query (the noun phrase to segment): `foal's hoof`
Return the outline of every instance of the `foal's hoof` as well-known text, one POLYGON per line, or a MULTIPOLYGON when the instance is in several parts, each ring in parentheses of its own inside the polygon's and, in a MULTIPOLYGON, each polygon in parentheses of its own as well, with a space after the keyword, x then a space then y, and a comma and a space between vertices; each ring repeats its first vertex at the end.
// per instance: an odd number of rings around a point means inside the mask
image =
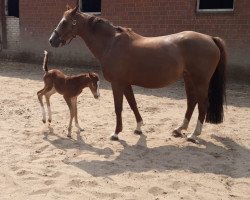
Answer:
POLYGON ((134 134, 138 135, 142 135, 142 131, 136 130, 135 129, 134 134))
POLYGON ((173 136, 177 138, 178 137, 183 137, 182 133, 177 130, 174 130, 172 133, 173 136))
POLYGON ((46 120, 42 120, 42 121, 45 125, 46 121, 46 120))
POLYGON ((70 138, 72 138, 70 133, 69 135, 68 133, 67 137, 70 138))
POLYGON ((53 121, 50 119, 48 119, 48 122, 51 123, 53 121))
POLYGON ((113 141, 118 141, 119 140, 118 135, 119 134, 113 134, 112 136, 111 134, 110 140, 113 141))

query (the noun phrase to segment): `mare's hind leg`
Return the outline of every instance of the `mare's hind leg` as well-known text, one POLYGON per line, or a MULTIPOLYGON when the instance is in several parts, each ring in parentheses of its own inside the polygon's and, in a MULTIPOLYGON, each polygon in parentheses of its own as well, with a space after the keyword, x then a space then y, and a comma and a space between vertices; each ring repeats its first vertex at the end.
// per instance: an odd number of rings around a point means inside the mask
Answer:
POLYGON ((178 128, 173 131, 173 136, 176 137, 181 137, 183 136, 181 132, 183 130, 187 130, 189 123, 193 113, 195 107, 197 103, 197 99, 196 94, 195 92, 193 83, 189 76, 184 76, 185 86, 186 93, 187 99, 187 108, 183 122, 178 128))
POLYGON ((140 134, 138 135, 142 134, 141 127, 143 125, 143 121, 141 116, 138 110, 137 104, 135 99, 133 91, 131 85, 130 85, 126 87, 124 91, 124 94, 130 106, 130 107, 134 113, 137 123, 137 126, 134 132, 136 134, 140 134))
POLYGON ((207 112, 208 102, 208 85, 200 85, 196 90, 197 95, 198 107, 198 118, 196 127, 193 133, 192 133, 187 136, 187 140, 196 143, 198 143, 197 136, 201 134, 202 129, 205 118, 207 112))

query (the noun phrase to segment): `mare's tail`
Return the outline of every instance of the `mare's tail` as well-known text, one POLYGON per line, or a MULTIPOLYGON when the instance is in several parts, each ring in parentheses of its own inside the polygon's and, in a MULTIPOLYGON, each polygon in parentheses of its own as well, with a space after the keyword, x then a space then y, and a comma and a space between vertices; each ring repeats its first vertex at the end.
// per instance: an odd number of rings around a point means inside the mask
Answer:
POLYGON ((218 124, 223 122, 224 115, 223 108, 223 104, 225 100, 226 102, 226 92, 225 88, 226 82, 226 68, 227 62, 225 46, 224 42, 221 38, 217 37, 213 37, 212 39, 213 39, 215 43, 218 47, 220 51, 220 59, 216 69, 210 81, 208 93, 208 97, 209 103, 207 111, 206 119, 206 123, 207 122, 215 124, 218 124))

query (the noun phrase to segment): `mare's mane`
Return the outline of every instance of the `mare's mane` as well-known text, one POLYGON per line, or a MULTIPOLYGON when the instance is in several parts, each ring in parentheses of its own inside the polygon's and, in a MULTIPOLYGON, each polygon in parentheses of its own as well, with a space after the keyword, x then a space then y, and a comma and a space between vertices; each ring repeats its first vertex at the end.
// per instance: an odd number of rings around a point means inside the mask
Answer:
POLYGON ((95 16, 90 16, 90 18, 88 20, 88 26, 89 26, 91 31, 94 33, 101 29, 107 32, 112 33, 121 33, 132 32, 132 29, 130 28, 123 27, 119 26, 115 26, 109 21, 103 18, 95 16))

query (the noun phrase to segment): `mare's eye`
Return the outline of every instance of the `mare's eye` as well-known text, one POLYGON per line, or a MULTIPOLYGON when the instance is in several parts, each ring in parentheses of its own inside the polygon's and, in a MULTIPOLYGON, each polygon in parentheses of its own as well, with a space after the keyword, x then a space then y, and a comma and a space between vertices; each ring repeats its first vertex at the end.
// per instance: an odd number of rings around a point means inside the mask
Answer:
POLYGON ((67 21, 65 20, 64 21, 63 19, 62 24, 64 27, 67 23, 67 21))

